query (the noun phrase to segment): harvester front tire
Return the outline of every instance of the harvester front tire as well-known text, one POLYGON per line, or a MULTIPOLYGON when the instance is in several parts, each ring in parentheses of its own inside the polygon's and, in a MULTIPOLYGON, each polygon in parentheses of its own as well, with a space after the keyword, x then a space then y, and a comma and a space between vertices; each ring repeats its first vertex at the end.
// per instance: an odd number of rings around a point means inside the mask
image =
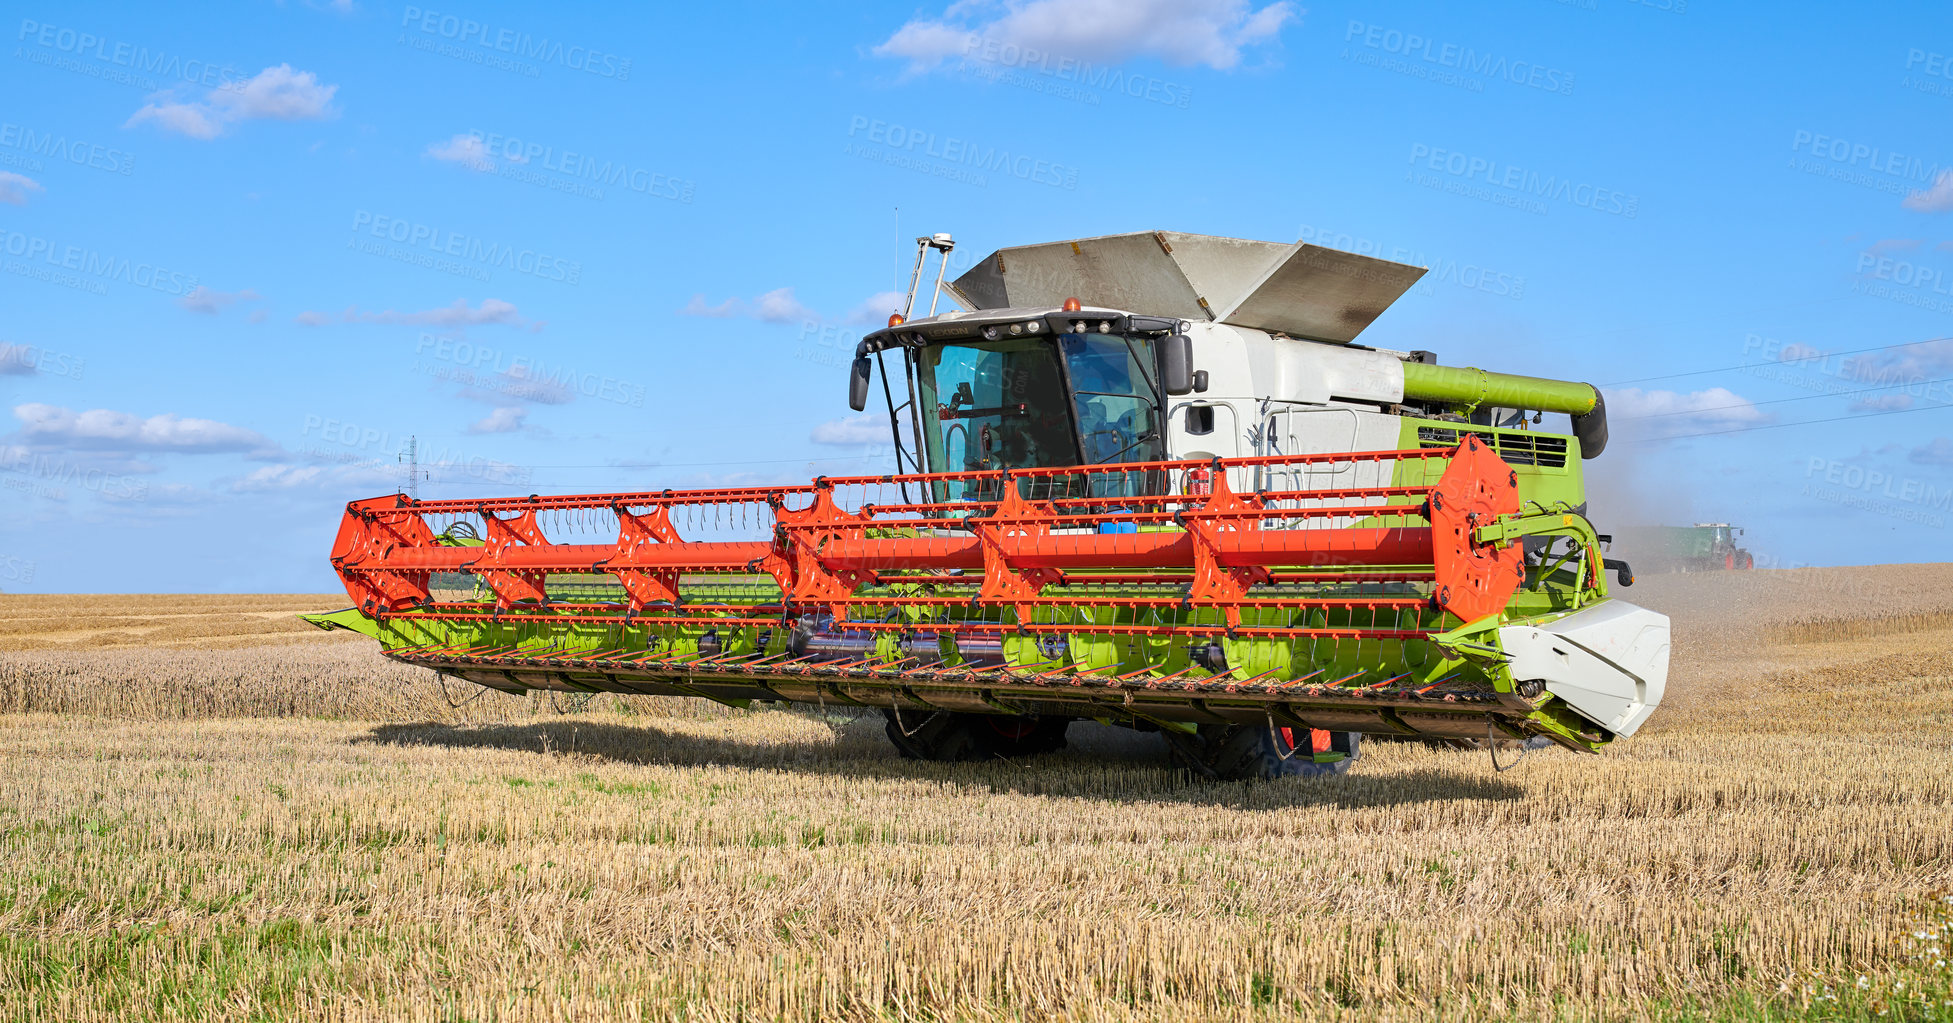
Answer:
POLYGON ((1072 719, 1062 717, 1026 716, 969 715, 979 719, 972 727, 978 734, 981 746, 992 755, 1009 758, 1043 755, 1059 751, 1067 745, 1066 734, 1072 719))
POLYGON ((1061 717, 1013 717, 946 712, 884 710, 887 721, 885 731, 897 751, 906 759, 950 762, 1033 756, 1054 752, 1064 747, 1070 719, 1061 717))
POLYGON ((1195 735, 1168 733, 1169 747, 1175 759, 1197 776, 1208 780, 1225 781, 1271 780, 1294 777, 1319 777, 1343 774, 1360 756, 1360 733, 1345 733, 1349 754, 1330 762, 1317 763, 1306 730, 1271 729, 1268 725, 1201 725, 1195 735), (1292 746, 1295 742, 1304 747, 1298 751, 1292 746))

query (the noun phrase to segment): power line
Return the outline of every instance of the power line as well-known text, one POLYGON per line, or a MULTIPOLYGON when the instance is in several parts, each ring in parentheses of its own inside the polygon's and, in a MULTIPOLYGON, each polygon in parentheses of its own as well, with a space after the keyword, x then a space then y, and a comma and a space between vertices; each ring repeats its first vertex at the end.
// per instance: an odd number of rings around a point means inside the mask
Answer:
POLYGON ((1891 410, 1813 420, 1742 427, 1724 430, 1684 434, 1672 434, 1655 437, 1634 439, 1631 443, 1648 443, 1678 439, 1721 435, 1827 423, 1940 409, 1947 406, 1933 405, 1905 409, 1891 410))
MULTIPOLYGON (((791 463, 808 463, 859 462, 878 457, 873 455, 856 455, 798 459, 759 460, 726 462, 667 463, 642 468, 657 469, 672 467, 707 467, 791 463)), ((510 487, 520 485, 517 481, 501 481, 474 479, 434 478, 430 476, 427 482, 445 485, 510 487)), ((540 468, 614 468, 637 472, 637 468, 606 465, 572 465, 550 466, 499 463, 495 468, 499 471, 540 468)), ((553 488, 568 487, 599 487, 616 485, 614 479, 599 483, 577 484, 550 481, 547 485, 553 488)))
POLYGON ((652 463, 641 465, 622 465, 613 463, 577 464, 496 463, 515 468, 542 469, 568 468, 575 469, 613 469, 621 471, 644 471, 677 468, 799 463, 810 462, 858 461, 877 456, 869 455, 854 455, 850 456, 827 456, 808 458, 792 458, 759 460, 684 462, 678 463, 652 463))
MULTIPOLYGON (((1953 378, 1935 378, 1839 392, 1826 392, 1817 394, 1695 409, 1687 409, 1629 417, 1622 417, 1623 421, 1636 421, 1669 416, 1698 414, 1708 412, 1836 397, 1917 385, 1953 382, 1953 378)), ((1929 407, 1947 407, 1942 404, 1929 407)))
MULTIPOLYGON (((1741 369, 1777 366, 1784 363, 1780 360, 1776 362, 1754 362, 1678 373, 1650 376, 1608 382, 1599 386, 1610 386, 1709 374, 1741 369)), ((1836 352, 1824 353, 1824 357, 1858 354, 1899 349, 1949 340, 1953 337, 1939 337, 1924 340, 1836 352)))

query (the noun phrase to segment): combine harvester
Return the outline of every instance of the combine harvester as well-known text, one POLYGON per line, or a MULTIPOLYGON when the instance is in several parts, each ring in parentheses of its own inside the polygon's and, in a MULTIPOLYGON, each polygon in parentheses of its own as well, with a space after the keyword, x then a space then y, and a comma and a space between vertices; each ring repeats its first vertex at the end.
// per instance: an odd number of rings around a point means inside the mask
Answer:
MULTIPOLYGON (((311 621, 376 637, 388 657, 497 689, 699 696, 738 706, 770 700, 883 709, 890 738, 904 755, 937 761, 1044 752, 1061 746, 1070 721, 1092 719, 1162 733, 1176 757, 1203 777, 1230 779, 1341 772, 1358 756, 1360 735, 1549 742, 1587 752, 1635 732, 1661 700, 1670 650, 1667 618, 1609 596, 1601 542, 1585 513, 1581 460, 1599 455, 1607 436, 1601 396, 1591 385, 1441 366, 1431 354, 1360 347, 1355 338, 1425 271, 1322 247, 1159 232, 1002 248, 955 282, 935 281, 964 309, 891 322, 860 341, 848 384, 851 408, 865 409, 877 370, 897 452, 896 475, 816 478, 806 485, 425 501, 396 494, 350 503, 330 556, 355 606, 311 621), (1571 416, 1568 432, 1536 430, 1545 412, 1571 416)), ((920 238, 909 304, 931 248, 948 257, 950 237, 920 238)))

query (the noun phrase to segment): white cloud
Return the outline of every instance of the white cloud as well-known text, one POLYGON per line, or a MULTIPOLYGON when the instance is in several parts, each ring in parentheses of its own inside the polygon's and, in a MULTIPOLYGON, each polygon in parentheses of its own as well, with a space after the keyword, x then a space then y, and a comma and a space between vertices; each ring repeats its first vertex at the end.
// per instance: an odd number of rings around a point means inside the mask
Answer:
POLYGON ((539 375, 528 365, 516 365, 503 373, 502 392, 518 400, 549 405, 562 405, 574 400, 576 393, 572 386, 574 375, 567 382, 561 373, 555 376, 539 375))
POLYGON ((798 301, 792 287, 782 287, 765 293, 750 301, 738 298, 729 298, 716 305, 708 305, 704 294, 695 294, 687 304, 678 311, 679 315, 715 318, 749 317, 772 323, 798 322, 815 318, 815 312, 798 301))
POLYGON ((379 312, 363 312, 351 306, 335 315, 316 311, 303 311, 294 319, 302 325, 317 326, 335 322, 459 327, 487 325, 501 325, 539 330, 542 323, 523 320, 516 306, 502 299, 488 298, 472 309, 465 299, 458 299, 449 306, 409 313, 387 310, 379 312))
POLYGON ((486 172, 494 169, 494 163, 482 140, 466 134, 457 134, 445 142, 432 144, 425 151, 426 155, 442 161, 457 163, 476 171, 486 172))
POLYGON ((463 367, 452 375, 461 385, 456 396, 498 407, 526 404, 562 405, 573 401, 577 395, 574 375, 565 380, 564 374, 540 375, 528 366, 518 365, 502 372, 477 374, 463 367))
POLYGON ((1930 378, 1953 374, 1953 339, 1941 338, 1915 344, 1906 345, 1874 354, 1854 357, 1850 363, 1852 379, 1869 385, 1923 382, 1930 378))
MULTIPOLYGON (((66 448, 45 444, 18 444, 0 443, 0 468, 46 476, 52 478, 74 468, 126 476, 146 475, 160 472, 162 467, 155 462, 127 452, 107 451, 90 448, 66 448)), ((28 440, 16 434, 17 439, 28 440)))
POLYGON ((890 314, 898 311, 906 294, 898 291, 877 292, 862 301, 837 321, 824 319, 820 313, 799 301, 793 287, 782 287, 765 293, 750 300, 732 296, 716 304, 708 304, 705 294, 694 294, 684 307, 678 310, 679 315, 709 318, 728 318, 747 317, 771 323, 800 323, 808 330, 819 329, 833 331, 839 324, 883 326, 890 314))
POLYGON ((71 409, 37 403, 18 405, 12 411, 21 424, 20 438, 37 446, 86 450, 179 452, 186 453, 243 453, 256 457, 270 457, 279 451, 278 445, 255 431, 215 421, 164 414, 144 418, 132 414, 103 409, 76 412, 71 409))
POLYGON ((1945 437, 1937 437, 1927 444, 1912 450, 1909 454, 1909 460, 1915 463, 1932 465, 1953 466, 1953 440, 1945 437))
POLYGON ((883 291, 872 295, 850 311, 846 318, 848 323, 862 325, 881 326, 885 324, 889 315, 900 311, 900 306, 905 297, 905 293, 896 291, 883 291))
POLYGON ((214 315, 236 303, 257 301, 262 297, 252 289, 226 293, 200 285, 179 300, 179 304, 185 308, 195 312, 214 315))
POLYGON ((978 57, 1012 47, 1019 57, 1002 57, 1029 66, 1049 58, 1112 64, 1139 56, 1153 56, 1175 66, 1201 65, 1226 71, 1239 65, 1245 48, 1274 41, 1283 27, 1304 12, 1285 0, 1256 9, 1246 0, 956 0, 939 17, 910 20, 872 51, 877 56, 906 59, 913 71, 929 70, 954 57, 978 57), (1032 49, 1044 56, 1031 58, 1032 49))
POLYGON ((217 138, 223 133, 223 126, 213 111, 205 105, 163 102, 148 104, 139 110, 124 124, 125 128, 147 121, 153 121, 165 131, 205 141, 217 138))
POLYGON ((678 311, 678 315, 713 318, 730 318, 740 314, 741 303, 739 299, 729 298, 715 306, 708 305, 702 292, 693 295, 689 302, 678 311))
POLYGON ((397 491, 403 482, 403 470, 396 462, 373 459, 334 465, 293 463, 279 463, 263 466, 231 482, 229 489, 235 492, 270 492, 312 489, 343 494, 350 490, 397 491))
POLYGON ((213 93, 213 98, 240 120, 257 118, 285 120, 322 119, 334 115, 330 103, 338 87, 319 83, 313 72, 296 72, 287 63, 266 69, 250 79, 213 93))
POLYGON ((0 171, 0 202, 16 205, 24 205, 30 193, 36 193, 44 190, 43 185, 19 173, 0 171))
POLYGON ((1928 188, 1911 192, 1903 201, 1902 205, 1908 209, 1923 212, 1946 212, 1953 211, 1953 169, 1941 170, 1933 184, 1928 188))
POLYGON ((1766 421, 1769 417, 1750 401, 1721 386, 1683 394, 1675 391, 1626 388, 1606 392, 1611 422, 1622 424, 1623 431, 1658 439, 1665 436, 1743 426, 1766 421))
POLYGON ((33 347, 28 345, 0 342, 0 376, 24 376, 38 374, 38 361, 33 358, 33 347))
POLYGON ((125 128, 150 120, 166 131, 202 140, 214 139, 239 122, 256 119, 285 120, 313 120, 329 118, 338 112, 330 105, 338 86, 320 83, 313 72, 295 70, 287 63, 266 68, 251 78, 230 82, 207 91, 202 99, 185 101, 169 90, 155 95, 124 124, 125 128))
MULTIPOLYGON (((350 493, 379 493, 403 491, 407 480, 407 468, 393 458, 339 458, 323 452, 303 452, 301 461, 279 461, 228 482, 228 488, 235 492, 286 492, 313 491, 342 500, 350 493)), ((438 487, 453 482, 478 483, 510 488, 527 486, 532 475, 528 468, 505 462, 445 452, 418 463, 424 487, 438 487)))
POLYGON ((828 421, 817 425, 812 432, 810 438, 814 443, 839 446, 854 446, 889 442, 891 438, 889 420, 884 416, 865 414, 828 421))
POLYGON ((104 488, 96 492, 105 502, 130 504, 139 503, 149 509, 160 505, 189 506, 205 504, 218 496, 191 484, 166 482, 153 485, 146 483, 134 488, 104 488))
POLYGON ((260 467, 232 485, 232 490, 245 491, 258 491, 288 488, 312 482, 329 472, 329 467, 318 465, 277 464, 260 467))
POLYGON ((484 434, 514 432, 522 429, 527 412, 524 408, 509 406, 497 407, 487 416, 468 426, 467 432, 473 434, 484 434))
POLYGON ((812 317, 814 312, 796 300, 792 287, 783 287, 763 294, 754 301, 752 316, 766 322, 777 323, 795 322, 812 317))

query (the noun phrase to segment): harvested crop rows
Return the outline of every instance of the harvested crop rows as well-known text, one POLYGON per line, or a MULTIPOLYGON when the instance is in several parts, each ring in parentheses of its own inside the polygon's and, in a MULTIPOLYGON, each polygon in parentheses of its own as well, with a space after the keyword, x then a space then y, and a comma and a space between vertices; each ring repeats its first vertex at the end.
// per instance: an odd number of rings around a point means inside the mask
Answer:
POLYGON ((425 672, 386 663, 366 643, 298 633, 269 647, 251 610, 327 607, 308 598, 0 598, 0 831, 0 1017, 24 1019, 181 1018, 1158 1018, 1880 1018, 1953 1018, 1953 934, 1953 571, 1938 565, 1646 578, 1631 597, 1677 617, 1677 664, 1668 702, 1642 734, 1593 757, 1550 749, 1496 774, 1484 754, 1375 743, 1347 777, 1253 785, 1195 785, 1169 769, 1156 737, 1078 724, 1070 753, 1020 762, 941 766, 897 760, 874 719, 636 698, 577 706, 437 688, 425 672), (143 623, 188 610, 206 635, 178 646, 143 623))

